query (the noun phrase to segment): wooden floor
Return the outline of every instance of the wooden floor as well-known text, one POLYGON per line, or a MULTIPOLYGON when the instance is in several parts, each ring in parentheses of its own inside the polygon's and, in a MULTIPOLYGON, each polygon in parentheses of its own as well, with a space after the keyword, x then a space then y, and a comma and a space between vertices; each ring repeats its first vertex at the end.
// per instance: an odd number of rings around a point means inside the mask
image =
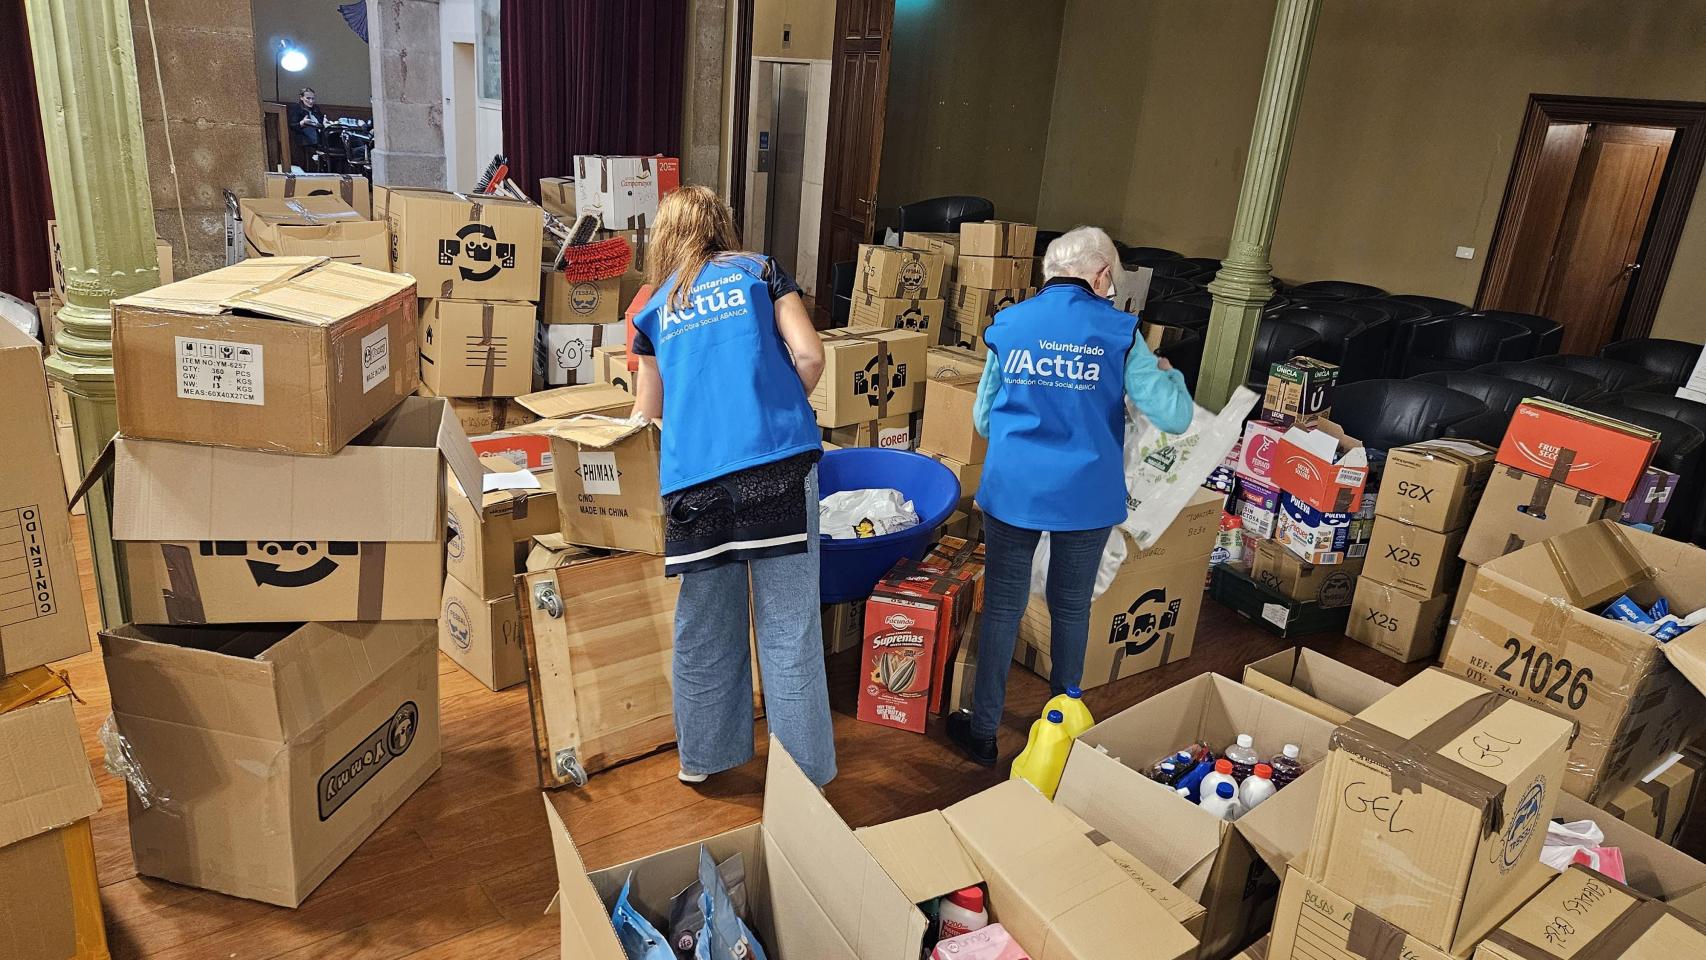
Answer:
MULTIPOLYGON (((111 705, 97 652, 64 663, 82 703, 75 709, 104 803, 92 824, 112 953, 115 957, 196 960, 335 957, 339 960, 474 958, 553 958, 558 956, 558 921, 543 912, 556 889, 555 871, 532 751, 525 686, 494 694, 440 656, 444 766, 295 911, 137 877, 129 850, 123 783, 103 770, 96 732, 111 705)), ((678 783, 672 750, 593 775, 587 786, 552 793, 590 868, 598 869, 758 820, 763 782, 763 757, 694 789, 678 783)), ((1005 769, 985 770, 958 758, 936 723, 922 736, 855 721, 857 650, 832 658, 829 671, 840 775, 825 793, 850 825, 863 826, 949 804, 1000 780, 1005 769)), ((1097 716, 1105 716, 1200 673, 1213 671, 1237 678, 1243 664, 1289 646, 1206 599, 1192 657, 1090 692, 1085 697, 1097 716)), ((1015 667, 1001 741, 1007 759, 1023 746, 1025 731, 1047 697, 1046 681, 1015 667)), ((1316 637, 1308 645, 1392 682, 1418 671, 1339 637, 1316 637)), ((79 543, 80 568, 92 618, 95 614, 86 547, 79 543)))

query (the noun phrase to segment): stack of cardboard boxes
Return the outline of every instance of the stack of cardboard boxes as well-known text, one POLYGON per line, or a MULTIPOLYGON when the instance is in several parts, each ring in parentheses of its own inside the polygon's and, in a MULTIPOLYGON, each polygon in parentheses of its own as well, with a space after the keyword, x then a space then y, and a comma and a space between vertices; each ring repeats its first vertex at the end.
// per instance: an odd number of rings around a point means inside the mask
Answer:
POLYGON ((1035 265, 1036 226, 1005 221, 961 224, 953 280, 947 291, 947 318, 941 344, 987 354, 982 335, 1000 309, 1028 298, 1036 292, 1032 282, 1035 265))
POLYGON ((860 246, 855 268, 855 279, 849 323, 858 326, 915 331, 925 335, 929 346, 941 342, 945 307, 943 297, 953 254, 938 244, 928 248, 897 247, 865 244, 860 246))
POLYGON ((981 545, 945 536, 921 562, 903 558, 883 577, 864 606, 858 719, 923 733, 928 715, 945 715, 966 696, 972 669, 970 638, 980 602, 984 560, 981 545))
POLYGON ((973 428, 973 410, 981 376, 974 374, 946 379, 933 378, 925 383, 925 400, 918 442, 918 451, 937 460, 953 472, 960 485, 961 498, 948 524, 949 532, 968 540, 981 540, 981 514, 973 499, 979 487, 988 441, 973 428))
POLYGON ((824 331, 825 370, 809 398, 826 441, 839 447, 862 446, 910 450, 914 445, 914 415, 924 407, 929 337, 921 331, 861 326, 852 326, 824 331))

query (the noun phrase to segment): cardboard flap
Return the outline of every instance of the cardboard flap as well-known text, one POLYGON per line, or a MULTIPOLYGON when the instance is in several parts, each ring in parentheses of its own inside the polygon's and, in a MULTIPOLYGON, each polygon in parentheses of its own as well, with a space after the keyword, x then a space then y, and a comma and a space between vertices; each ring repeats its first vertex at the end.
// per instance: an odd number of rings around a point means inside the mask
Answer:
POLYGON ((983 878, 957 839, 953 829, 940 811, 930 811, 922 814, 856 830, 855 834, 912 903, 920 903, 982 882, 983 878))
POLYGON ((101 804, 77 727, 70 698, 60 697, 0 714, 0 848, 93 815, 101 804))
POLYGON ((247 259, 236 264, 114 301, 114 306, 212 316, 227 312, 225 301, 251 289, 279 282, 308 272, 327 261, 320 257, 267 257, 247 259))
POLYGON ((550 389, 517 397, 515 403, 543 419, 562 419, 585 413, 631 408, 634 402, 633 396, 611 384, 587 384, 550 389))
POLYGON ((1692 629, 1675 637, 1661 646, 1662 651, 1671 664, 1699 691, 1706 694, 1706 624, 1692 629))
POLYGON ((1541 543, 1567 593, 1564 599, 1574 607, 1589 608, 1608 603, 1638 584, 1653 578, 1653 572, 1633 546, 1623 527, 1611 520, 1603 520, 1556 536, 1541 543))
POLYGON ((226 308, 247 310, 271 318, 315 325, 329 326, 401 293, 415 290, 414 278, 406 274, 387 273, 351 264, 315 258, 305 268, 232 293, 220 305, 226 308))
POLYGON ((92 486, 112 470, 115 457, 115 446, 119 437, 115 436, 107 441, 101 452, 68 500, 68 506, 74 507, 87 493, 92 486))
POLYGON ((436 445, 454 479, 463 491, 482 490, 482 476, 485 472, 459 420, 449 402, 439 398, 440 417, 436 441, 436 445))
POLYGON ((1291 784, 1233 823, 1232 828, 1238 831, 1275 874, 1283 877, 1288 864, 1304 856, 1309 848, 1311 830, 1325 776, 1319 769, 1310 769, 1291 784))
POLYGON ((564 440, 583 448, 606 449, 649 429, 656 430, 656 426, 649 422, 634 422, 590 414, 583 414, 572 419, 554 423, 543 431, 553 438, 564 440))
POLYGON ((614 934, 609 914, 587 874, 586 867, 566 826, 552 803, 550 793, 541 793, 549 823, 559 882, 559 892, 553 902, 560 912, 561 949, 563 956, 593 960, 627 960, 614 934))
POLYGON ((274 665, 256 658, 251 651, 289 632, 289 627, 140 627, 128 624, 99 633, 103 658, 112 691, 112 707, 122 734, 125 720, 135 718, 266 740, 282 745, 284 740, 274 665), (222 653, 219 648, 243 651, 246 655, 222 653))
POLYGON ((256 658, 275 665, 276 689, 284 739, 289 740, 332 715, 336 709, 361 693, 398 662, 437 644, 437 629, 434 621, 386 621, 374 623, 308 623, 267 649, 256 658))

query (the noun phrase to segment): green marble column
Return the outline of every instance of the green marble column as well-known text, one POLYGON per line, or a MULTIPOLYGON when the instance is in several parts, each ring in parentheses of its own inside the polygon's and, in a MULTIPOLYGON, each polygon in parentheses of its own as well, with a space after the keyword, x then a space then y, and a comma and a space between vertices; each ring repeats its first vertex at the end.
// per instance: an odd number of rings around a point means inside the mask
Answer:
MULTIPOLYGON (((86 472, 116 430, 111 301, 159 285, 154 219, 147 176, 130 8, 127 0, 25 0, 65 281, 65 301, 53 355, 46 362, 48 374, 62 385, 71 400, 79 463, 86 472)), ((106 482, 90 494, 87 510, 103 622, 112 626, 125 621, 127 605, 110 532, 111 490, 106 482)))
POLYGON ((1263 305, 1272 297, 1270 250, 1321 0, 1279 0, 1229 250, 1219 274, 1208 288, 1213 298, 1210 326, 1197 386, 1197 402, 1210 409, 1219 409, 1246 378, 1263 305))

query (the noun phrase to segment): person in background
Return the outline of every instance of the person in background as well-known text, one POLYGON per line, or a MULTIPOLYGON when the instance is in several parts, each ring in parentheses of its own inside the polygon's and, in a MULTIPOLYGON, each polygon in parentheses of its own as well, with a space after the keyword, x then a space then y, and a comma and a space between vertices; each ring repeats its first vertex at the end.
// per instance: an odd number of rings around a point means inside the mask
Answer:
POLYGON ((315 154, 321 149, 324 114, 316 108, 316 92, 310 87, 303 87, 299 93, 298 100, 287 108, 287 122, 290 129, 290 144, 293 163, 307 171, 318 170, 315 154))
POLYGON ((661 422, 660 484, 666 517, 665 574, 682 578, 674 625, 674 716, 680 755, 680 779, 691 784, 746 762, 754 753, 749 623, 755 628, 768 725, 811 780, 821 786, 835 777, 836 768, 821 639, 817 475, 822 440, 808 397, 824 369, 824 349, 792 277, 771 258, 741 251, 729 206, 709 188, 689 185, 663 199, 649 242, 649 274, 656 291, 635 318, 634 351, 639 357, 635 413, 661 422))
POLYGON ((976 501, 984 512, 987 568, 972 707, 948 717, 949 738, 978 764, 993 765, 998 757, 996 734, 1003 714, 1007 680, 1020 620, 1029 599, 1034 554, 1043 531, 1051 535, 1046 597, 1051 621, 1051 688, 1056 695, 1081 682, 1094 584, 1111 529, 1127 517, 1123 450, 1126 398, 1159 429, 1175 434, 1189 427, 1195 407, 1181 374, 1152 354, 1138 334, 1137 318, 1108 302, 1120 260, 1110 237, 1097 227, 1078 227, 1050 243, 1044 257, 1045 284, 1035 297, 1001 310, 984 336, 989 352, 974 407, 974 427, 990 441, 976 501))

